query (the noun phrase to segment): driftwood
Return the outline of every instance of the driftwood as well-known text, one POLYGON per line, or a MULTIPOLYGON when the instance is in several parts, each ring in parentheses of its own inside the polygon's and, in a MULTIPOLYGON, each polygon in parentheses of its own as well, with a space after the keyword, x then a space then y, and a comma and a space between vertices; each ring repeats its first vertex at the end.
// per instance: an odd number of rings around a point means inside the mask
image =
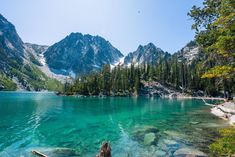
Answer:
POLYGON ((32 150, 32 153, 40 157, 48 157, 48 156, 38 151, 34 150, 32 150))
POLYGON ((99 154, 96 155, 96 157, 111 157, 111 148, 110 143, 106 142, 103 142, 101 146, 99 154))
POLYGON ((202 99, 205 104, 206 105, 214 107, 217 105, 207 103, 205 100, 206 99, 202 99))

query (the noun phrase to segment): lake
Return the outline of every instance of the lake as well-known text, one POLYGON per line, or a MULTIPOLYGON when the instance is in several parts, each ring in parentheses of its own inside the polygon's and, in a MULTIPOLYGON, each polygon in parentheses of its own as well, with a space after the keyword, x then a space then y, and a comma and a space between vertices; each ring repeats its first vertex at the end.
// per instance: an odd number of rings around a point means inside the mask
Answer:
POLYGON ((0 92, 0 157, 17 156, 33 156, 30 150, 39 150, 50 156, 94 156, 99 150, 100 144, 105 140, 111 142, 113 157, 126 156, 172 156, 179 150, 183 148, 208 153, 208 144, 214 141, 217 133, 217 129, 228 125, 226 122, 210 114, 210 107, 205 105, 203 101, 199 100, 175 100, 156 98, 149 98, 143 97, 133 98, 129 97, 85 98, 69 97, 57 96, 52 93, 10 92, 0 92))

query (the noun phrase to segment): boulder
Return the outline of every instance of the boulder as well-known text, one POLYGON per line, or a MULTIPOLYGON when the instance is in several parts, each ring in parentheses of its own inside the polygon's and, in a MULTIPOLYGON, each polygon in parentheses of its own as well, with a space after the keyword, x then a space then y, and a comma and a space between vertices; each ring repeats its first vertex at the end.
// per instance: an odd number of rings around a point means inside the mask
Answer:
POLYGON ((165 151, 161 150, 157 150, 153 155, 153 157, 166 157, 167 153, 165 151))
POLYGON ((165 134, 170 137, 174 139, 178 140, 181 139, 179 140, 184 139, 188 138, 187 137, 186 135, 179 132, 168 130, 163 132, 165 133, 165 134))
POLYGON ((166 146, 169 147, 178 147, 179 145, 179 143, 175 142, 177 141, 166 139, 163 140, 163 141, 166 146))
POLYGON ((146 135, 145 133, 144 140, 144 145, 152 145, 156 144, 156 139, 157 139, 154 133, 147 133, 146 135))
POLYGON ((146 127, 139 128, 134 131, 133 130, 133 135, 134 139, 141 142, 145 145, 156 145, 159 138, 159 130, 156 128, 152 126, 144 126, 146 127))
POLYGON ((133 131, 134 136, 135 135, 142 134, 143 135, 147 133, 158 133, 159 131, 156 127, 152 126, 143 126, 145 127, 138 128, 133 131))

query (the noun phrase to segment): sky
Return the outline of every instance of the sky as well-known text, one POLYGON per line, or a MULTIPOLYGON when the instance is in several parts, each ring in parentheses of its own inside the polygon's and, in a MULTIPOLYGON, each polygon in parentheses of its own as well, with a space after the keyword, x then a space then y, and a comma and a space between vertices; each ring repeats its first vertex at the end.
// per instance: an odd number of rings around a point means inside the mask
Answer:
POLYGON ((24 42, 28 42, 45 45, 51 45, 63 39, 72 32, 79 32, 85 34, 98 35, 103 37, 124 54, 135 51, 140 44, 145 45, 151 42, 165 51, 173 53, 181 49, 185 44, 194 39, 194 31, 190 29, 193 22, 187 15, 187 13, 193 5, 200 5, 203 0, 0 0, 0 13, 11 22, 14 24, 18 33, 24 42))

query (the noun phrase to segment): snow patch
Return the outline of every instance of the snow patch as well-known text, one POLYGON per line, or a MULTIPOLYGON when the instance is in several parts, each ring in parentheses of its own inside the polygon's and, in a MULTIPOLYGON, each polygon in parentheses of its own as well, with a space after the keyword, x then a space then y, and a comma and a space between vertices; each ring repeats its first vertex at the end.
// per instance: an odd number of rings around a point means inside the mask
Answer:
MULTIPOLYGON (((96 68, 100 68, 100 66, 95 64, 93 64, 93 67, 96 68)), ((110 66, 111 66, 111 65, 110 64, 110 66)))
POLYGON ((94 54, 97 54, 99 50, 97 46, 93 44, 93 45, 90 46, 93 48, 94 54))
POLYGON ((46 64, 42 66, 38 66, 39 69, 49 77, 52 78, 56 79, 63 83, 67 82, 65 81, 69 81, 72 79, 70 77, 62 74, 57 74, 52 71, 51 70, 48 66, 47 64, 46 64))
POLYGON ((7 47, 13 50, 15 50, 15 48, 6 38, 5 42, 7 47))
POLYGON ((111 69, 113 69, 115 67, 119 65, 123 65, 124 63, 124 61, 125 57, 120 57, 122 58, 118 58, 120 59, 116 62, 112 64, 110 64, 111 69))
POLYGON ((69 73, 69 77, 70 75, 74 80, 76 77, 76 76, 75 72, 71 70, 69 73))
POLYGON ((115 68, 115 65, 111 64, 110 63, 110 67, 111 69, 115 68))
POLYGON ((44 67, 46 64, 46 60, 43 53, 41 54, 39 54, 39 61, 44 67))

